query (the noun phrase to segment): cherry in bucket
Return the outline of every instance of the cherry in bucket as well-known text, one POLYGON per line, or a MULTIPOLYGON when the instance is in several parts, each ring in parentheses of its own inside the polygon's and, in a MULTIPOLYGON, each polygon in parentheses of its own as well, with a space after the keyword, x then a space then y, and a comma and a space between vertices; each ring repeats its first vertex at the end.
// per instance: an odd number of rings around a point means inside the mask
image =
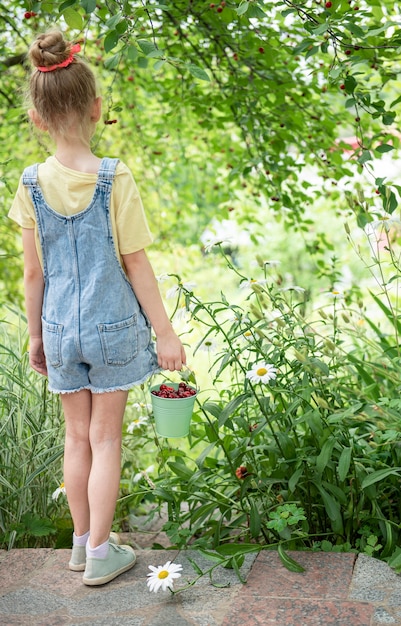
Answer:
POLYGON ((189 386, 184 382, 180 382, 177 390, 165 384, 160 384, 159 390, 152 390, 151 392, 152 394, 162 398, 175 399, 185 398, 190 397, 196 394, 196 390, 189 386))

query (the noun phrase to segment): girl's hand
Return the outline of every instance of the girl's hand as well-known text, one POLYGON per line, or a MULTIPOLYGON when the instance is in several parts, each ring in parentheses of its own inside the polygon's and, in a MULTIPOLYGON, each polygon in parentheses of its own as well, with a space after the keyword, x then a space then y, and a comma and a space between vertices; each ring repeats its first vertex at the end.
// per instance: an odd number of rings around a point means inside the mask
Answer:
POLYGON ((42 338, 40 337, 30 337, 29 357, 29 361, 30 365, 34 370, 43 375, 47 377, 47 370, 46 359, 44 354, 42 338))
POLYGON ((180 340, 173 330, 165 334, 157 336, 156 349, 157 349, 158 361, 159 366, 163 369, 173 371, 175 370, 180 371, 186 363, 186 356, 184 348, 180 340))

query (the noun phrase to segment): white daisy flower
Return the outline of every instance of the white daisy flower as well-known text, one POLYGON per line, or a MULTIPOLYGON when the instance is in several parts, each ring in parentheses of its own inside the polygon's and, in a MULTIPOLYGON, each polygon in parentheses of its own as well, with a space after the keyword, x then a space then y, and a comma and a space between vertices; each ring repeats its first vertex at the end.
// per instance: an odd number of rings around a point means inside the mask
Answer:
POLYGON ((336 288, 334 288, 326 295, 330 298, 335 299, 339 299, 344 298, 344 296, 343 292, 336 288))
POLYGON ((178 308, 174 315, 174 319, 177 323, 181 322, 185 322, 188 320, 189 316, 189 312, 186 306, 185 306, 178 308))
POLYGON ((143 415, 131 421, 127 428, 127 432, 132 434, 134 430, 140 428, 147 423, 147 416, 143 415))
POLYGON ((200 344, 198 348, 200 351, 209 352, 214 352, 217 348, 218 347, 217 342, 212 339, 208 338, 207 338, 200 344))
POLYGON ((283 292, 290 291, 294 291, 298 293, 303 293, 305 292, 305 288, 296 285, 292 285, 284 288, 282 288, 279 290, 283 292))
POLYGON ((53 500, 57 501, 59 496, 62 494, 65 495, 66 493, 64 482, 62 482, 58 488, 53 492, 52 497, 53 500))
POLYGON ((170 278, 171 277, 167 274, 161 274, 157 276, 156 275, 156 280, 160 283, 164 282, 170 278))
POLYGON ((205 252, 209 252, 215 247, 219 245, 232 245, 233 243, 232 239, 228 238, 224 238, 221 236, 216 236, 212 238, 208 238, 205 242, 204 247, 205 252))
POLYGON ((255 364, 253 368, 247 372, 246 377, 249 380, 254 383, 262 382, 263 383, 267 383, 271 380, 276 379, 277 368, 275 368, 273 364, 269 364, 265 362, 261 362, 256 364, 255 364))
POLYGON ((372 221, 368 225, 371 229, 376 230, 383 228, 388 231, 394 226, 401 226, 401 220, 391 214, 383 212, 377 217, 377 219, 372 221))
POLYGON ((154 465, 150 466, 144 470, 140 470, 139 472, 134 475, 133 480, 132 478, 133 483, 137 483, 143 478, 147 479, 149 483, 149 474, 151 474, 154 470, 154 465))
POLYGON ((174 585, 174 580, 182 576, 179 572, 183 569, 181 564, 175 564, 168 561, 162 566, 155 567, 150 565, 151 573, 147 574, 148 579, 147 584, 150 591, 154 591, 156 593, 160 588, 164 591, 169 588, 171 591, 174 585))
POLYGON ((149 403, 137 402, 132 404, 132 407, 136 409, 141 412, 144 411, 147 413, 149 413, 152 409, 152 405, 149 403))
POLYGON ((166 293, 166 299, 171 299, 173 298, 184 289, 184 290, 188 291, 192 291, 196 286, 196 282, 187 282, 180 284, 176 285, 168 290, 166 293))
POLYGON ((258 279, 260 280, 254 279, 249 279, 251 280, 246 280, 242 282, 241 281, 240 288, 242 289, 251 287, 256 284, 259 285, 263 285, 267 283, 268 282, 267 279, 258 279))

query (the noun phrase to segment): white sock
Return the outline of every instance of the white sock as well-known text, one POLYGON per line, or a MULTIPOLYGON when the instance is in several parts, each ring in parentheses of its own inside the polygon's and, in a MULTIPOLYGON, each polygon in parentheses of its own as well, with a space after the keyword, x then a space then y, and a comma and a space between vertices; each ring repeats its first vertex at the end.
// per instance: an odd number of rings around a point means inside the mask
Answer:
POLYGON ((73 535, 73 545, 76 546, 85 546, 89 537, 89 531, 87 531, 84 535, 78 536, 77 536, 74 531, 73 535))
POLYGON ((86 546, 86 554, 87 558, 93 558, 104 559, 107 557, 109 549, 109 542, 108 540, 102 544, 94 548, 91 549, 89 537, 86 546))

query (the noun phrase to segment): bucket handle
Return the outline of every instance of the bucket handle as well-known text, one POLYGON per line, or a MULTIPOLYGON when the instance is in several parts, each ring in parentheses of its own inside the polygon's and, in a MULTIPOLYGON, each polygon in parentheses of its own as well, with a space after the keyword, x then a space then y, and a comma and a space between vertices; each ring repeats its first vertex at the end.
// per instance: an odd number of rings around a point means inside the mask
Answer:
MULTIPOLYGON (((191 382, 197 392, 199 392, 199 388, 197 384, 194 371, 188 366, 184 363, 180 371, 179 369, 177 372, 182 375, 182 379, 186 382, 191 382), (186 371, 185 375, 183 374, 183 370, 186 371), (192 376, 192 380, 190 381, 191 376, 192 376)), ((153 377, 159 374, 162 374, 165 370, 160 371, 154 374, 150 377, 150 382, 149 386, 152 386, 152 381, 153 377)), ((169 380, 167 375, 163 374, 166 380, 169 380)))

